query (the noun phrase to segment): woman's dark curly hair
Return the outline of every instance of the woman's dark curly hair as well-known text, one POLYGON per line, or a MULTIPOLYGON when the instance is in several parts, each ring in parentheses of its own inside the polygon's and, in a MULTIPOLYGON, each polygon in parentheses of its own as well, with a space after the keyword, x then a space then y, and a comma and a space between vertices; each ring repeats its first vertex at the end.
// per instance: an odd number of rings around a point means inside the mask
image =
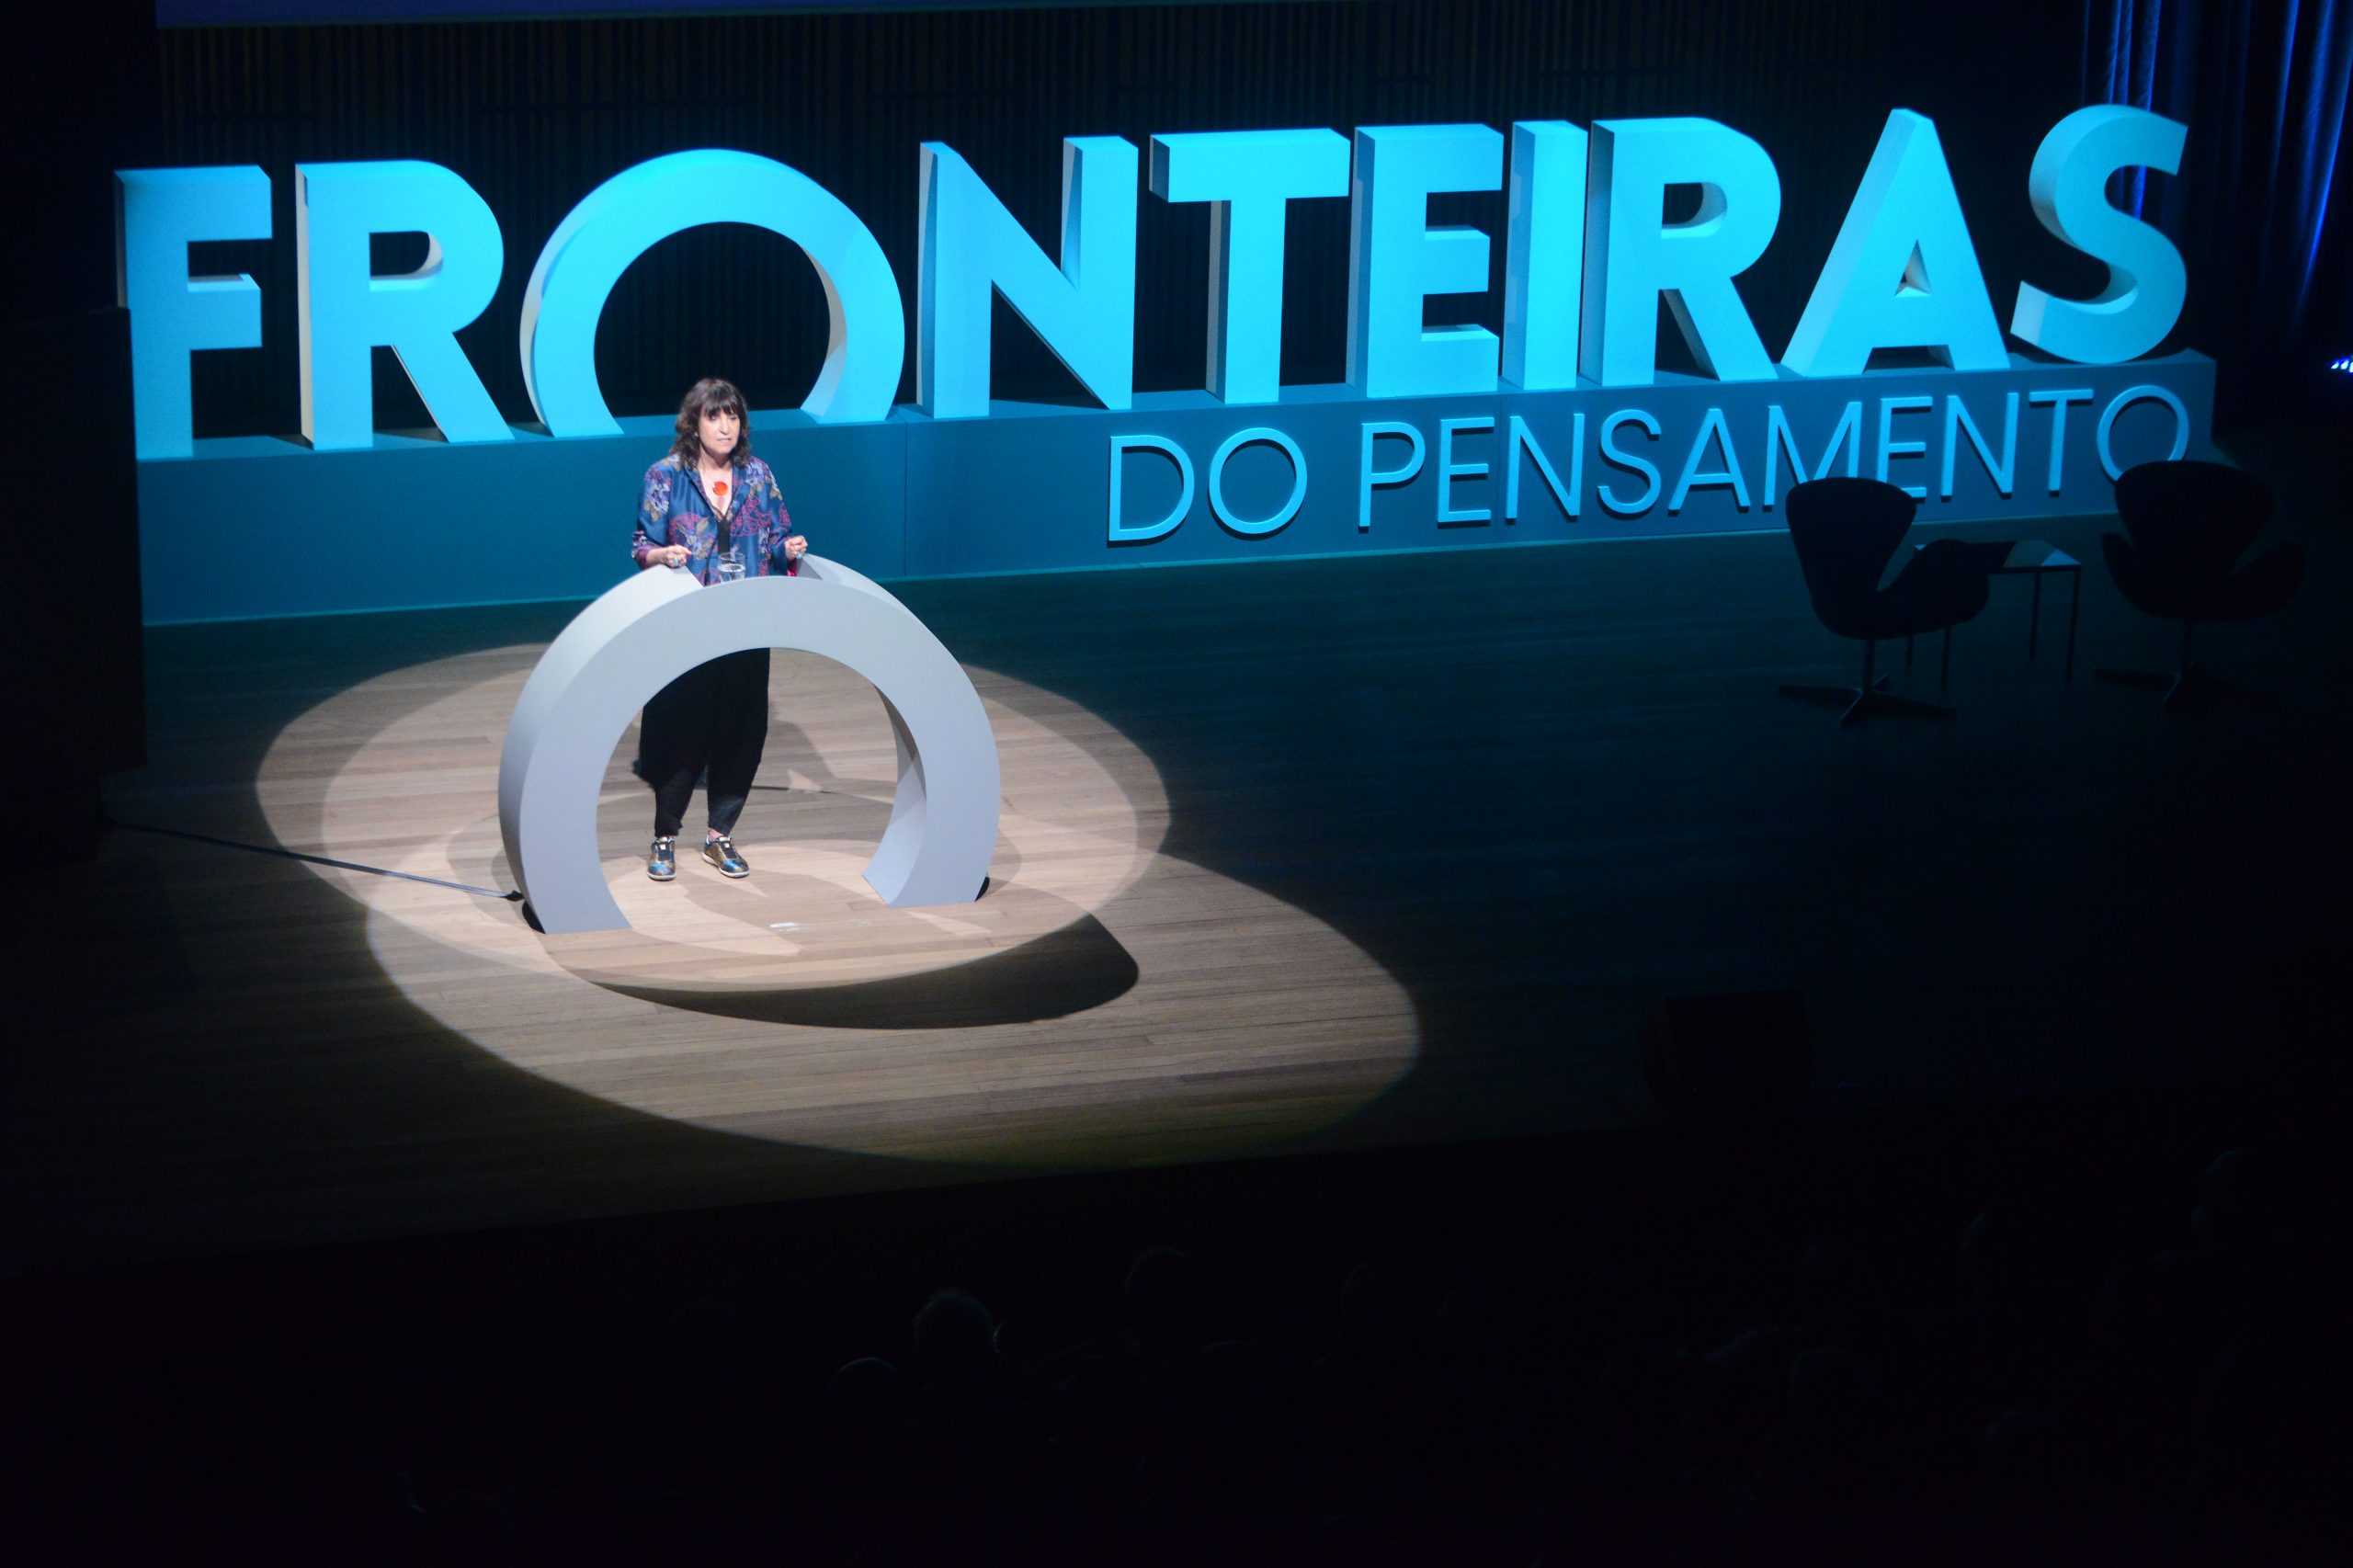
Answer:
POLYGON ((700 459, 699 422, 703 415, 731 410, 738 418, 740 434, 731 458, 732 467, 743 468, 751 455, 747 408, 738 388, 722 378, 706 378, 695 383, 683 399, 676 422, 676 435, 670 453, 690 466, 700 459))

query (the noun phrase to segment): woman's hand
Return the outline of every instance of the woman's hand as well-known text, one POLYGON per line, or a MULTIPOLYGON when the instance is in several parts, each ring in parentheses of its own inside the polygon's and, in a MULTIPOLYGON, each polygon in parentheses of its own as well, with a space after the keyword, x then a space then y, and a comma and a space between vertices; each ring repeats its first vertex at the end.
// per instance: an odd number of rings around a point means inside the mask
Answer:
POLYGON ((807 542, 804 537, 796 534, 788 536, 785 541, 785 551, 788 562, 797 562, 807 552, 807 542))
POLYGON ((644 558, 646 569, 657 566, 682 567, 688 562, 690 552, 685 546, 673 544, 668 546, 655 547, 647 551, 644 558))

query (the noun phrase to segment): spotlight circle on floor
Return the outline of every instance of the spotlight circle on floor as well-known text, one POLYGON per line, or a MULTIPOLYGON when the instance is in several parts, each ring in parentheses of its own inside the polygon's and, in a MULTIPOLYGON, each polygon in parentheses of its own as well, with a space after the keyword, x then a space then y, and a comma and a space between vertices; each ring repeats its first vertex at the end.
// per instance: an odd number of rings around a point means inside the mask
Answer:
MULTIPOLYGON (((1170 805, 1157 768, 1106 716, 1064 697, 983 667, 969 670, 1003 756, 1002 812, 987 896, 974 904, 893 909, 878 901, 860 871, 893 808, 894 738, 872 685, 829 659, 785 652, 773 662, 767 759, 736 836, 756 871, 736 882, 691 861, 669 885, 648 881, 642 858, 652 806, 626 734, 600 775, 597 856, 629 927, 550 936, 529 927, 516 902, 465 891, 514 887, 494 809, 500 733, 545 645, 526 644, 411 664, 333 695, 287 725, 263 763, 256 791, 271 833, 317 876, 365 909, 365 938, 389 981, 422 1016, 354 1049, 403 1051, 401 1030, 440 1026, 508 1066, 607 1104, 737 1137, 845 1153, 1020 1166, 1150 1163, 1261 1152, 1343 1120, 1411 1070, 1421 1032, 1413 1000, 1374 958, 1312 915, 1240 880, 1165 852, 1170 805)), ((787 1165, 766 1185, 708 1194, 712 1202, 801 1191, 787 1165)))

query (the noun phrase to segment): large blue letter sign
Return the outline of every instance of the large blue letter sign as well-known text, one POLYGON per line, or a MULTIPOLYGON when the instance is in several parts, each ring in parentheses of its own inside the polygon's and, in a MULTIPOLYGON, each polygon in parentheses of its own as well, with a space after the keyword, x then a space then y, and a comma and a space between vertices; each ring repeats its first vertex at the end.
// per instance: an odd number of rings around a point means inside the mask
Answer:
POLYGON ((1154 136, 1150 182, 1154 194, 1170 202, 1211 202, 1211 271, 1208 312, 1208 391, 1228 404, 1274 403, 1279 394, 1286 211, 1290 199, 1347 195, 1349 143, 1335 131, 1321 129, 1154 136))
POLYGON ((1496 384, 1499 348, 1495 335, 1475 324, 1424 330, 1422 301, 1427 295, 1484 292, 1488 278, 1489 237, 1473 228, 1428 228, 1427 198, 1434 192, 1494 190, 1502 180, 1502 137, 1486 125, 1435 125, 1359 129, 1356 133, 1352 203, 1352 253, 1347 314, 1347 381, 1368 398, 1493 392, 1496 384))
POLYGON ((872 422, 888 416, 904 362, 904 321, 898 284, 877 241, 852 211, 824 187, 784 164, 740 151, 698 150, 652 159, 622 172, 592 191, 559 225, 538 258, 522 303, 520 344, 526 383, 534 407, 552 436, 570 437, 619 434, 597 381, 594 348, 597 322, 613 288, 630 265, 659 241, 692 227, 732 221, 763 228, 797 244, 819 273, 830 314, 827 358, 801 409, 819 423, 872 422))
POLYGON ((503 269, 503 244, 495 219, 484 200, 459 176, 437 165, 412 160, 297 165, 295 215, 301 431, 315 450, 368 449, 373 442, 372 349, 392 347, 444 437, 451 442, 509 440, 513 436, 453 335, 489 305, 503 269), (427 257, 412 274, 372 276, 369 252, 371 234, 419 232, 428 235, 427 257))
POLYGON ((796 503, 861 570, 915 577, 1610 538, 1778 528, 1782 494, 1809 476, 1879 473, 1922 500, 1924 523, 2074 517, 2109 505, 2108 477, 2142 460, 2210 453, 2215 364, 2190 349, 2155 355, 2183 309, 2183 258, 2156 231, 2107 206, 2105 182, 2120 167, 2177 168, 2185 128, 2128 107, 2070 113, 2035 152, 2028 192, 2043 224, 2110 273, 2097 299, 2066 301, 2019 284, 2011 318, 1991 299, 1936 123, 1911 109, 1890 109, 1865 166, 1779 363, 1760 338, 1739 284, 1776 239, 1783 191, 1772 157, 1748 135, 1705 118, 1188 131, 1141 138, 1064 139, 1059 216, 1005 200, 949 145, 920 146, 915 278, 900 278, 861 218, 802 173, 745 151, 686 151, 629 167, 587 193, 548 237, 521 294, 518 343, 530 404, 555 442, 505 425, 457 343, 500 280, 499 224, 455 173, 423 163, 302 165, 295 208, 303 428, 318 449, 371 449, 314 464, 295 439, 191 440, 191 357, 262 342, 260 292, 249 278, 190 278, 191 246, 270 235, 271 182, 254 167, 120 173, 120 298, 130 307, 138 445, 140 467, 144 602, 157 621, 594 595, 613 568, 595 541, 476 550, 424 572, 407 543, 413 519, 462 502, 510 534, 550 506, 576 512, 641 472, 659 415, 614 418, 596 379, 598 317, 636 258, 687 228, 740 222, 793 241, 823 282, 831 340, 801 411, 765 418, 772 460, 798 473, 796 503), (1137 389, 1140 201, 1147 186, 1165 204, 1153 222, 1208 225, 1207 366, 1200 381, 1137 389), (1285 319, 1309 285, 1286 289, 1288 224, 1333 219, 1349 198, 1345 385, 1284 385, 1285 319), (1100 407, 992 399, 992 324, 1002 299, 1100 407), (460 454, 371 430, 370 359, 390 346, 460 454), (315 557, 293 587, 255 582, 221 539, 315 557), (370 238, 392 232, 428 237, 425 266, 403 277, 371 276, 370 238), (301 520, 326 514, 346 524, 323 546, 301 520), (976 500, 976 475, 1016 477, 976 500), (255 514, 256 486, 283 502, 255 514))
POLYGON ((2015 335, 2054 355, 2082 363, 2118 363, 2143 356, 2159 344, 2177 319, 2186 297, 2186 271, 2179 253, 2159 231, 2109 206, 2104 193, 2109 175, 2135 165, 2177 173, 2187 133, 2184 125, 2128 106, 2104 105, 2080 109, 2063 119, 2043 140, 2030 167, 2029 188, 2033 209, 2046 230, 2109 267, 2111 275, 2103 291, 2091 301, 2063 301, 2029 284, 2021 284, 2010 329, 2015 335))
POLYGON ((2009 360, 1933 122, 1906 108, 1892 112, 1823 271, 1783 357, 1783 365, 1805 377, 1860 375, 1875 347, 1926 347, 1954 369, 2003 370, 2009 360))
POLYGON ((1711 119, 1679 118, 1597 122, 1592 127, 1580 363, 1582 375, 1607 386, 1650 385, 1655 371, 1657 302, 1663 295, 1696 360, 1708 373, 1724 381, 1771 380, 1775 369, 1732 279, 1760 258, 1778 227, 1781 186, 1770 157, 1756 142, 1711 119), (1673 226, 1663 222, 1667 187, 1693 182, 1703 187, 1699 211, 1673 226))
POLYGON ((1087 137, 1064 140, 1061 261, 1057 268, 959 153, 940 143, 926 142, 921 148, 918 324, 918 403, 934 418, 978 417, 989 413, 992 290, 999 292, 1105 408, 1127 410, 1132 398, 1139 159, 1136 146, 1118 137, 1087 137))
POLYGON ((193 455, 190 353, 201 349, 254 347, 262 345, 260 290, 250 276, 193 278, 188 269, 189 243, 267 238, 271 233, 269 180, 260 168, 249 166, 119 171, 118 175, 118 299, 131 312, 136 455, 142 459, 193 455))

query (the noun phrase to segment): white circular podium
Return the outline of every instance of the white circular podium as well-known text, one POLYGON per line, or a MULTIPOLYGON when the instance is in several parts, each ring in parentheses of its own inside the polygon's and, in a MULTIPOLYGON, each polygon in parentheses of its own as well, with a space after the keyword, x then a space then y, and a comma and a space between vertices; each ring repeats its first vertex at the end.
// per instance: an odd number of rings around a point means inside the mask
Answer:
POLYGON ((877 688, 897 739, 898 774, 892 817, 863 875, 886 904, 896 907, 968 903, 981 896, 998 831, 1001 798, 998 751, 982 702, 961 665, 914 614, 879 585, 837 563, 807 554, 798 576, 768 575, 704 587, 682 569, 641 570, 588 606, 551 643, 527 681, 507 730, 499 773, 499 821, 508 862, 539 927, 547 934, 625 928, 629 924, 607 884, 596 841, 598 796, 608 760, 631 720, 663 686, 699 665, 740 650, 776 648, 810 653, 844 665, 877 688))

